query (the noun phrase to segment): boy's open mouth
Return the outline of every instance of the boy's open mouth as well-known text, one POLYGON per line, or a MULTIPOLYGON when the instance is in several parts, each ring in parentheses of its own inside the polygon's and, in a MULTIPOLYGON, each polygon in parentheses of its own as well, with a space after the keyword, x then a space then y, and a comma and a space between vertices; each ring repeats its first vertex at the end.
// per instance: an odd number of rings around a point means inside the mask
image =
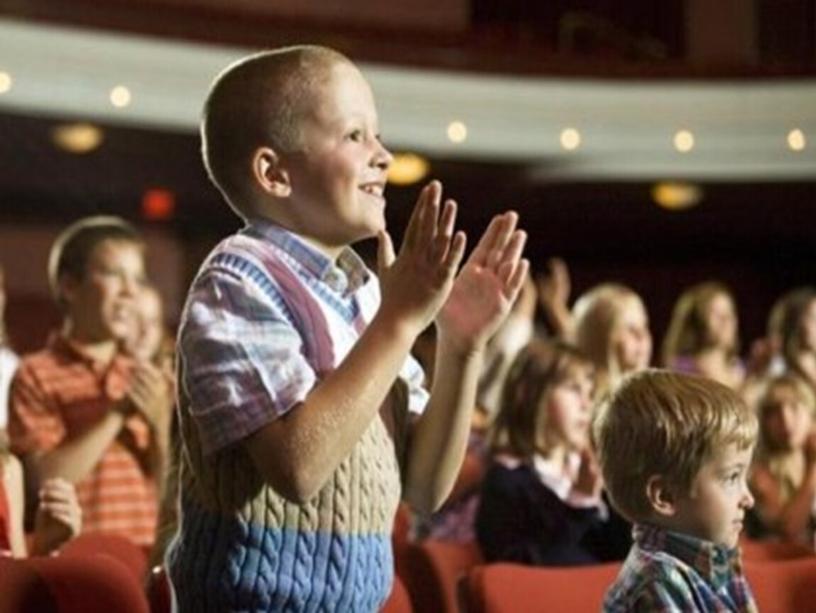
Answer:
POLYGON ((366 183, 360 185, 360 189, 369 195, 373 195, 378 197, 382 197, 384 192, 385 185, 382 183, 366 183))

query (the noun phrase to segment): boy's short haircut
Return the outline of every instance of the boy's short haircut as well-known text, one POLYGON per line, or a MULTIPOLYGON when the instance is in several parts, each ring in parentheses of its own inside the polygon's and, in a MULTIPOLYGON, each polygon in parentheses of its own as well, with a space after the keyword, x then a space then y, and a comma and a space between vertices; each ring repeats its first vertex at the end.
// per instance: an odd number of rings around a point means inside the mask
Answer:
POLYGON ((53 297, 60 306, 64 308, 65 304, 60 288, 60 281, 66 276, 81 281, 85 275, 89 258, 96 246, 102 242, 108 240, 129 242, 143 247, 144 243, 139 231, 127 221, 115 216, 94 216, 81 219, 64 229, 53 243, 48 259, 48 278, 53 297))
POLYGON ((316 86, 325 81, 330 69, 337 63, 352 63, 345 56, 329 48, 311 45, 300 45, 258 53, 233 63, 216 77, 204 105, 200 129, 204 164, 210 178, 239 216, 246 218, 251 212, 248 208, 251 201, 250 181, 248 175, 252 156, 258 147, 266 146, 283 153, 297 151, 300 145, 300 129, 305 113, 309 110, 310 94, 316 86))
POLYGON ((715 381, 701 377, 652 369, 628 376, 601 405, 593 423, 593 433, 606 489, 615 507, 632 522, 647 521, 652 510, 646 494, 647 482, 653 475, 662 475, 677 491, 688 492, 694 479, 706 461, 710 459, 716 450, 733 443, 741 450, 751 447, 756 439, 758 426, 756 416, 733 390, 715 381))

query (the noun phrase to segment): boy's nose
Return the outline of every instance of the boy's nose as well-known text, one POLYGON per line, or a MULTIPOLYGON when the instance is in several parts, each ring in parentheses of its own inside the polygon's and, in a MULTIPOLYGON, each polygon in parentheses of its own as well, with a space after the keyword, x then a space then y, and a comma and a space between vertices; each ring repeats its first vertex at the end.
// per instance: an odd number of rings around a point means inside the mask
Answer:
POLYGON ((372 159, 372 164, 382 170, 387 171, 390 167, 393 161, 393 154, 381 143, 377 140, 377 148, 372 159))
POLYGON ((742 505, 744 509, 749 509, 753 508, 754 504, 754 498, 750 490, 746 484, 744 485, 742 505))

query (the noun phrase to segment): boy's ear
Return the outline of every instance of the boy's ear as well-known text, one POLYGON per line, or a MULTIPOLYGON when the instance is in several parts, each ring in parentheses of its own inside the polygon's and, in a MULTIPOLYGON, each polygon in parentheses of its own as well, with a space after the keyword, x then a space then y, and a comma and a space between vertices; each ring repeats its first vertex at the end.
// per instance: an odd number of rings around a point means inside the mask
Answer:
POLYGON ((646 487, 646 495, 652 509, 656 514, 662 517, 670 517, 674 515, 676 511, 676 496, 674 490, 662 475, 653 475, 647 480, 646 487))
POLYGON ((260 147, 255 151, 252 161, 253 176, 257 184, 263 192, 276 197, 281 198, 289 196, 291 192, 291 184, 288 173, 282 166, 280 162, 280 158, 274 150, 268 147, 260 147))
POLYGON ((57 300, 64 305, 70 304, 73 300, 75 292, 80 283, 73 275, 68 274, 64 274, 59 277, 57 284, 57 291, 58 293, 57 300))

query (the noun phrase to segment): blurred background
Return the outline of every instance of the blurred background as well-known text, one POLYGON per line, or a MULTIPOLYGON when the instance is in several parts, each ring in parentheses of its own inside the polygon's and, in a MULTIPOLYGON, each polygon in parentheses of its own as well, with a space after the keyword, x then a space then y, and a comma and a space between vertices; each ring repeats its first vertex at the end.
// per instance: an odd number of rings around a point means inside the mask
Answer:
POLYGON ((528 251, 534 270, 543 271, 547 257, 563 256, 572 271, 574 295, 602 280, 625 282, 645 298, 656 339, 662 338, 675 297, 690 283, 716 278, 730 285, 737 299, 743 345, 763 333, 768 306, 787 288, 813 282, 816 156, 816 0, 547 0, 414 0, 410 3, 363 0, 0 0, 0 261, 6 269, 8 329, 18 353, 38 348, 59 317, 46 288, 45 264, 50 243, 65 224, 87 214, 114 213, 137 223, 148 237, 150 271, 165 298, 171 326, 176 322, 186 288, 208 249, 240 224, 204 177, 195 123, 209 83, 224 65, 252 50, 304 42, 334 46, 359 64, 375 89, 384 141, 398 156, 387 194, 389 228, 399 238, 421 184, 436 177, 461 205, 460 223, 474 239, 494 212, 515 207, 530 235, 528 251))

